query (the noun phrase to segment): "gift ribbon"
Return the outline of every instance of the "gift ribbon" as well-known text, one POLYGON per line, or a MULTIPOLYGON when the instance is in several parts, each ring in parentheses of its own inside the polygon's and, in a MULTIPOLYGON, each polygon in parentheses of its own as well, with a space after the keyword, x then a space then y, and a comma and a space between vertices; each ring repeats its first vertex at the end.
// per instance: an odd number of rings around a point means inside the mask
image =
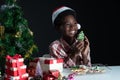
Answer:
POLYGON ((22 58, 21 55, 17 54, 12 57, 9 55, 7 55, 6 59, 10 60, 11 59, 15 59, 22 58))
POLYGON ((16 66, 17 64, 18 74, 20 77, 21 80, 21 74, 20 65, 18 59, 21 58, 21 55, 17 54, 12 57, 8 55, 7 56, 6 58, 9 60, 12 59, 16 59, 16 64, 17 62, 16 66))

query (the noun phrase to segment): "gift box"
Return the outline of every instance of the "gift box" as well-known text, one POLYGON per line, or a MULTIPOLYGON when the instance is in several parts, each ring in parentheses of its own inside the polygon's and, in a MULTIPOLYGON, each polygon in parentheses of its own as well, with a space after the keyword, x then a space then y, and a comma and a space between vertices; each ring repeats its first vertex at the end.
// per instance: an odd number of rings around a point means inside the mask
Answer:
POLYGON ((29 74, 27 73, 25 74, 23 74, 20 80, 28 80, 28 78, 29 74))
POLYGON ((23 62, 24 60, 21 56, 21 55, 16 54, 16 55, 12 57, 8 55, 7 54, 6 61, 6 65, 12 67, 17 67, 19 65, 20 66, 24 65, 23 62))
POLYGON ((49 73, 50 74, 54 76, 56 78, 58 78, 60 74, 59 70, 50 70, 49 73))
POLYGON ((30 60, 29 66, 35 67, 36 69, 37 63, 39 60, 38 58, 34 58, 31 62, 30 60))
POLYGON ((43 72, 43 80, 58 80, 58 78, 60 74, 59 70, 49 70, 49 72, 43 72))
POLYGON ((14 67, 16 68, 12 67, 11 68, 9 67, 5 66, 5 70, 6 74, 8 74, 12 76, 18 76, 20 74, 25 74, 26 72, 26 65, 20 66, 20 67, 19 71, 18 68, 14 67))
MULTIPOLYGON (((17 67, 17 60, 13 59, 9 60, 11 61, 6 60, 6 65, 13 67, 17 67)), ((24 65, 23 62, 23 58, 19 59, 18 60, 20 66, 24 65)))
POLYGON ((18 76, 12 76, 5 74, 5 80, 20 80, 20 77, 18 76))
POLYGON ((8 55, 6 57, 6 61, 5 72, 6 76, 5 74, 5 80, 28 80, 28 74, 26 72, 26 65, 24 65, 23 61, 25 60, 20 56, 22 55, 17 54, 16 55, 12 57, 8 55))
POLYGON ((42 74, 42 70, 39 62, 39 58, 36 58, 29 63, 29 67, 27 68, 27 72, 28 72, 30 77, 39 76, 44 76, 42 74))
POLYGON ((27 68, 27 71, 30 77, 34 77, 35 75, 35 68, 32 66, 31 66, 27 68))
POLYGON ((59 70, 61 73, 63 70, 63 59, 61 58, 58 59, 54 58, 40 57, 39 56, 39 60, 41 67, 42 71, 44 72, 48 72, 50 70, 59 70))
POLYGON ((47 75, 43 75, 43 80, 57 80, 54 76, 50 74, 45 74, 47 75))
POLYGON ((30 76, 26 73, 27 74, 23 74, 20 78, 20 76, 12 76, 5 74, 5 80, 28 80, 28 76, 30 76))

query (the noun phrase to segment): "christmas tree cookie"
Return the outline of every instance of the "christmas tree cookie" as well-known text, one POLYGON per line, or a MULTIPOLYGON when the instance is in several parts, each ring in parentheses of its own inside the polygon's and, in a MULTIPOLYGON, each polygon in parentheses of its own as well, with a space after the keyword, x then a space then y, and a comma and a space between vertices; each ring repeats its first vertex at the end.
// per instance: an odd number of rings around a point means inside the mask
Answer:
POLYGON ((77 38, 79 41, 83 41, 84 40, 84 36, 85 36, 82 30, 78 35, 77 38))

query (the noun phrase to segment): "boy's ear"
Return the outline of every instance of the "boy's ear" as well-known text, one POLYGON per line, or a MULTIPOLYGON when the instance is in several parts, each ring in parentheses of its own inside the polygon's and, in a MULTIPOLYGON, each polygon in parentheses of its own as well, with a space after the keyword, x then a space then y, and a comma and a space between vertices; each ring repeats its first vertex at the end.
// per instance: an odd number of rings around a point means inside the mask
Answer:
POLYGON ((78 31, 81 27, 82 26, 78 23, 77 25, 78 29, 78 31))

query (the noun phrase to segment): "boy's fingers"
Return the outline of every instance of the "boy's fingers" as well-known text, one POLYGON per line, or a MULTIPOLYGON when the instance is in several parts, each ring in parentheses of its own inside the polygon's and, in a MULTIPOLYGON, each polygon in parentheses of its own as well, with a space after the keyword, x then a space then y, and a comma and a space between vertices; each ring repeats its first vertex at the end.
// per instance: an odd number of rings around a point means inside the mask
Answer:
POLYGON ((78 43, 76 46, 76 48, 77 48, 82 45, 82 43, 78 43))

